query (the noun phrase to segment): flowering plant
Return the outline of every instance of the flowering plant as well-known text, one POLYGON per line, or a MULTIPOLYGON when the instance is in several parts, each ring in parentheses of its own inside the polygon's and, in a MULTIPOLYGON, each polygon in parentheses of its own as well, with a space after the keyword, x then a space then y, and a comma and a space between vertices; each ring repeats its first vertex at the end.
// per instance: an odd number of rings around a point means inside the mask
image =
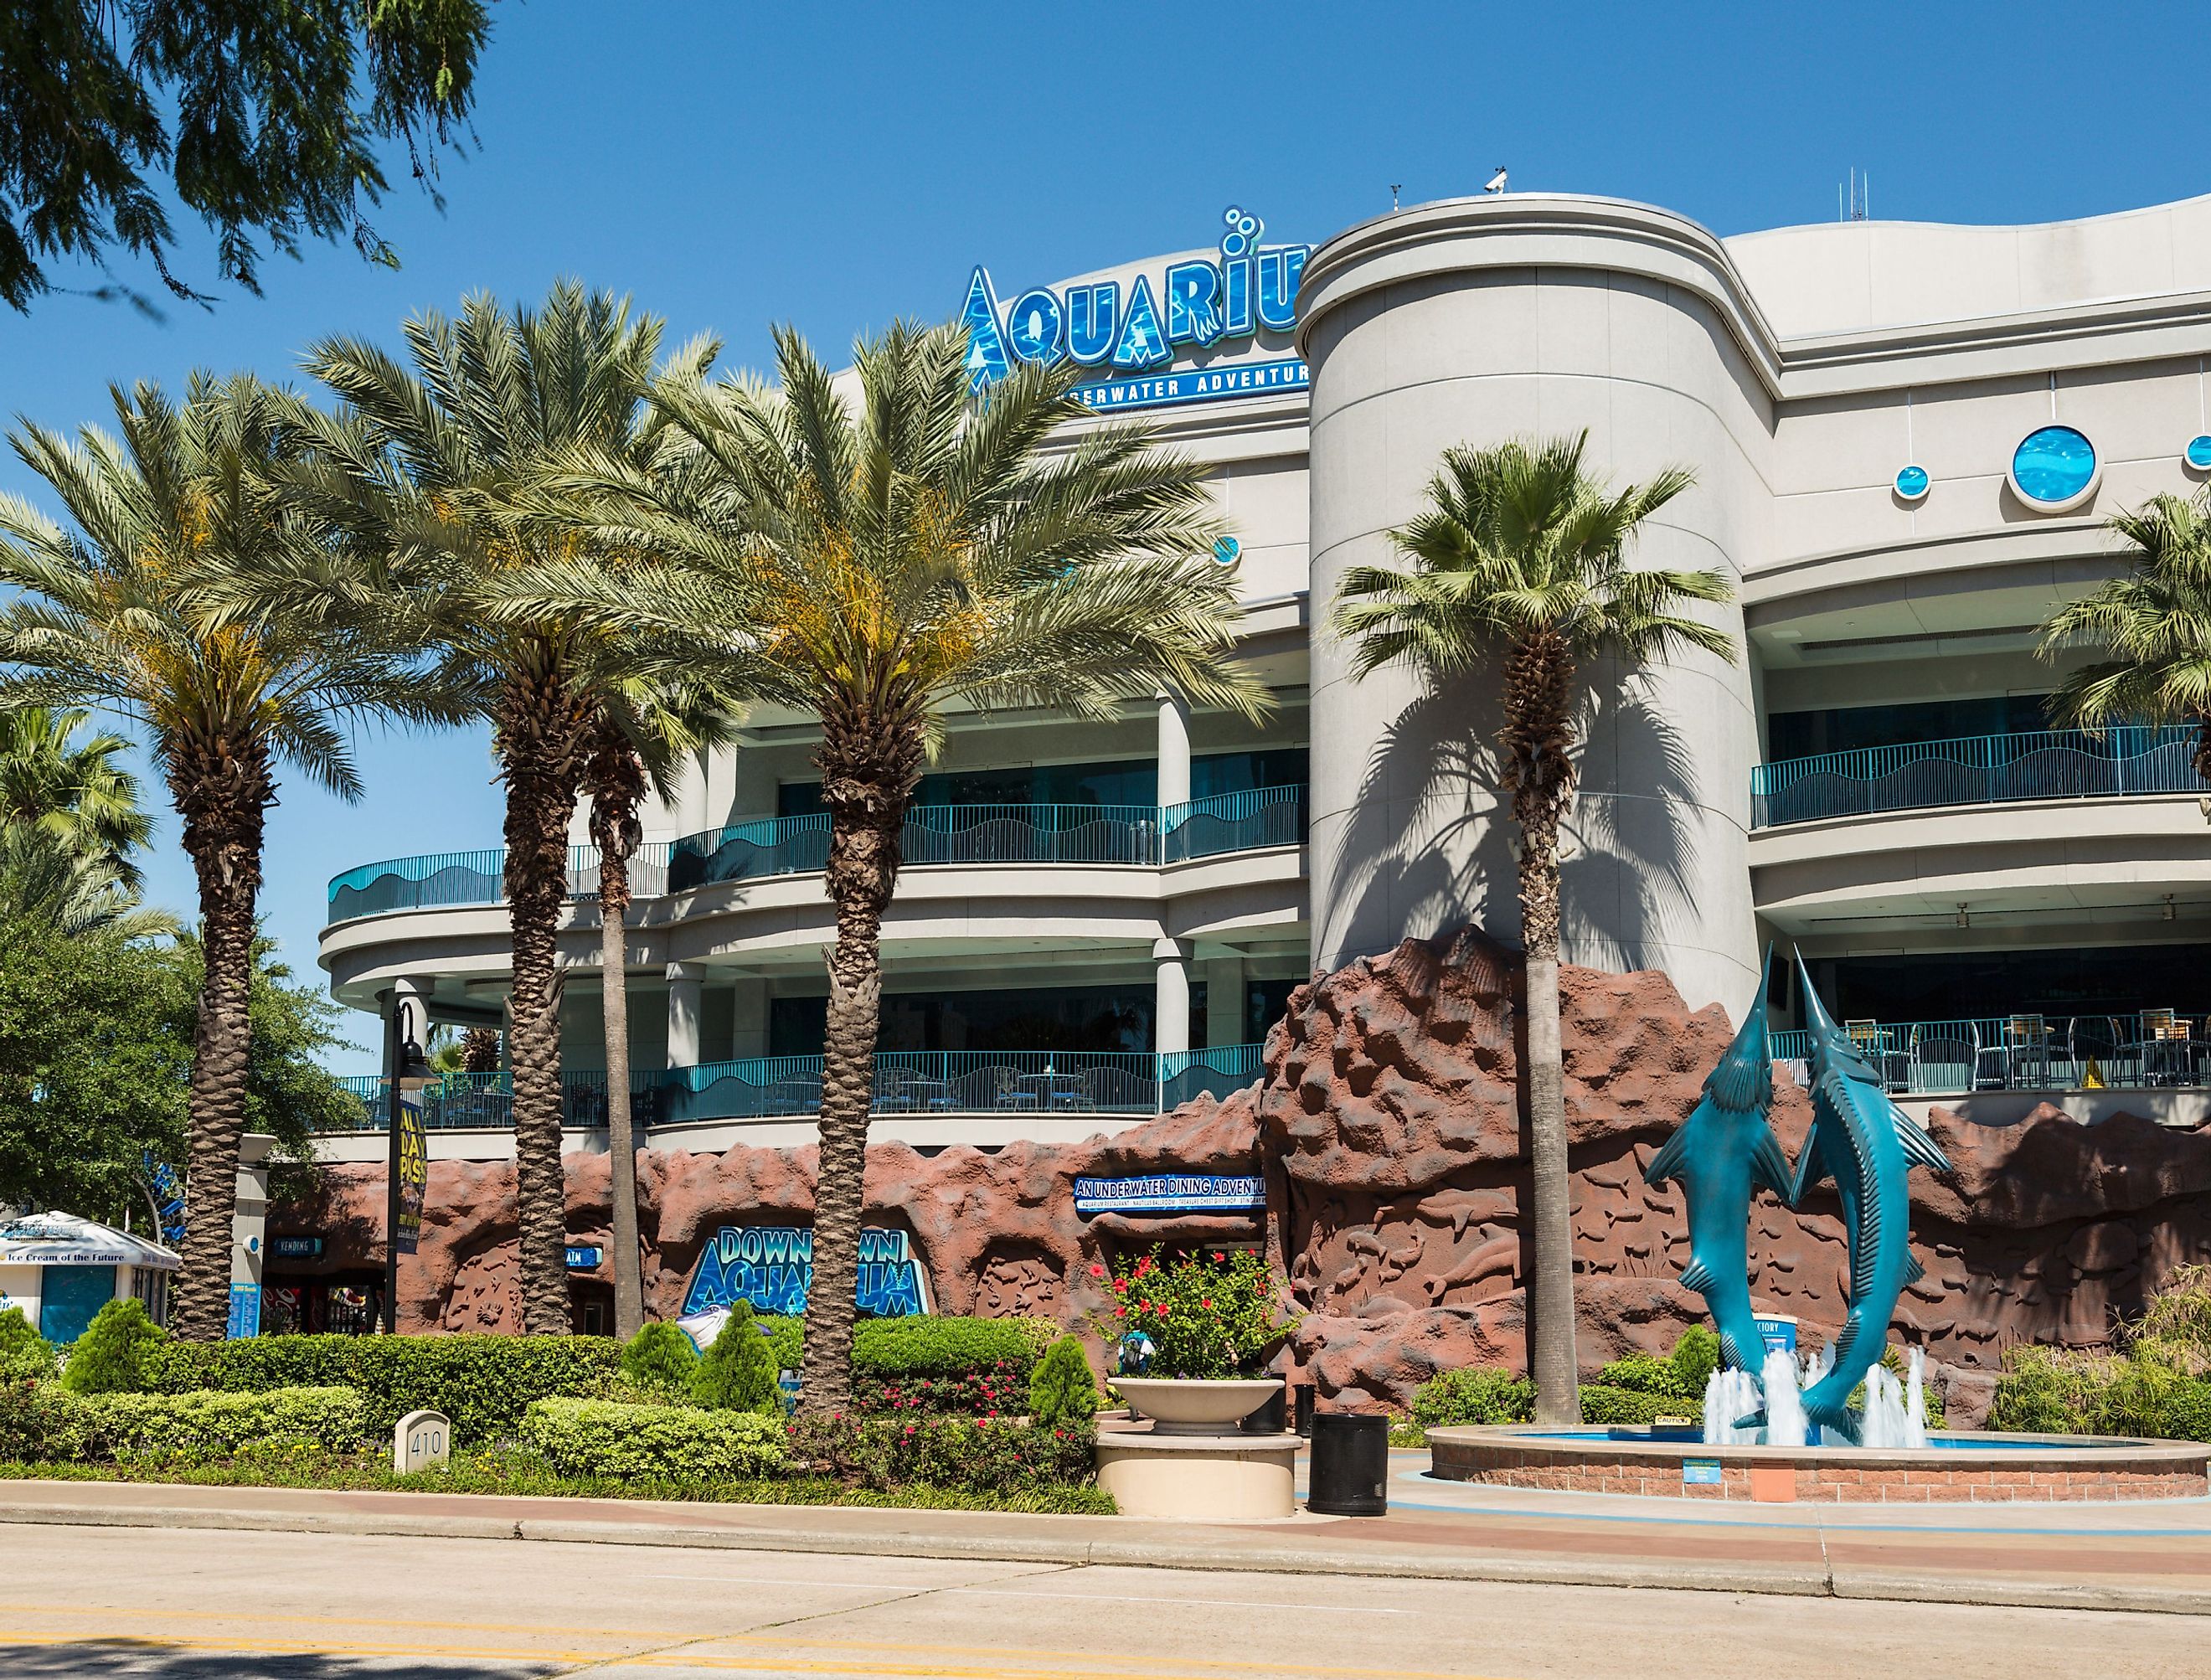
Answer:
MULTIPOLYGON (((1112 1344, 1140 1331, 1154 1344, 1150 1374, 1186 1379, 1222 1379, 1257 1374, 1290 1326, 1275 1314, 1275 1282, 1259 1253, 1251 1250, 1202 1250, 1176 1258, 1164 1258, 1161 1246, 1116 1267, 1107 1284, 1114 1297, 1111 1311, 1092 1316, 1093 1329, 1112 1344)), ((1093 1277, 1106 1281, 1106 1267, 1093 1265, 1093 1277)))

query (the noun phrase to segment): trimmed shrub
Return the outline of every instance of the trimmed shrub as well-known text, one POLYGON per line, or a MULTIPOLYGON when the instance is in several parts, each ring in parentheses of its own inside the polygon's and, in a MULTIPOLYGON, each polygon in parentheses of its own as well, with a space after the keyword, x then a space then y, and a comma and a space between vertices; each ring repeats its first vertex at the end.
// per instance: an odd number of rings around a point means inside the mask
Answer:
POLYGON ((271 1456, 295 1453, 344 1453, 360 1450, 368 1441, 362 1396, 349 1387, 282 1388, 256 1392, 200 1392, 176 1394, 111 1392, 86 1396, 82 1402, 88 1454, 123 1462, 177 1460, 196 1462, 242 1456, 271 1456))
POLYGON ((553 1398, 532 1402, 522 1419, 521 1439, 559 1474, 578 1477, 644 1477, 679 1480, 747 1479, 774 1475, 785 1467, 784 1425, 748 1412, 553 1398))
POLYGON ((1033 1422, 1040 1427, 1092 1426, 1099 1404, 1099 1392, 1081 1338, 1069 1334, 1054 1343, 1038 1365, 1029 1382, 1029 1411, 1033 1422))
POLYGON ((27 1378, 0 1379, 0 1462, 77 1461, 85 1455, 88 1399, 54 1383, 27 1378))
POLYGON ((61 1380, 71 1392, 84 1394, 138 1391, 145 1386, 148 1367, 169 1339, 166 1331, 153 1323, 142 1301, 130 1296, 110 1300, 100 1307, 82 1336, 71 1345, 61 1380))
POLYGON ((1533 1417, 1535 1388, 1532 1381, 1500 1368, 1476 1367, 1440 1373, 1415 1390, 1411 1406, 1412 1420, 1422 1428, 1526 1422, 1533 1417))
POLYGON ((0 1379, 51 1379, 58 1368, 57 1350, 31 1325, 20 1307, 10 1307, 0 1312, 0 1379))
POLYGON ((1683 1331, 1668 1362, 1672 1370, 1673 1392, 1701 1403, 1711 1377, 1722 1363, 1722 1348, 1717 1332, 1707 1325, 1693 1325, 1683 1331))
MULTIPOLYGON (((1686 1400, 1691 1398, 1681 1384, 1681 1371, 1674 1361, 1636 1352, 1602 1367, 1595 1380, 1597 1385, 1633 1392, 1686 1400)), ((1694 1393, 1700 1404, 1704 1387, 1700 1382, 1694 1393)))
POLYGON ((2176 1384, 2166 1395, 2163 1423, 2159 1434, 2166 1438, 2202 1443, 2211 1443, 2211 1380, 2192 1377, 2176 1384))
POLYGON ((1987 1428, 1996 1431, 2099 1434, 2106 1396, 2123 1362, 2117 1358, 2024 1344, 2005 1350, 2002 1369, 1987 1419, 1987 1428))
POLYGON ((909 1420, 839 1416, 797 1418, 791 1424, 790 1452, 802 1465, 851 1485, 881 1492, 922 1486, 1003 1495, 1089 1484, 1094 1473, 1095 1432, 1088 1427, 1028 1425, 1009 1420, 924 1417, 909 1420))
MULTIPOLYGON (((1026 1403, 1027 1385, 1040 1356, 1061 1333, 1056 1321, 1038 1318, 987 1318, 918 1315, 861 1319, 856 1326, 853 1362, 853 1404, 860 1411, 917 1411, 978 1414, 1018 1411, 1026 1403)), ((778 1369, 803 1369, 803 1320, 796 1317, 757 1319, 768 1336, 778 1369)))
POLYGON ((690 1386, 694 1403, 703 1407, 760 1414, 781 1418, 783 1409, 775 1353, 756 1323, 748 1303, 738 1302, 692 1374, 690 1386))
POLYGON ((1616 1387, 1601 1382, 1583 1385, 1580 1394, 1584 1420, 1587 1424, 1606 1426, 1646 1426, 1664 1416, 1695 1416, 1697 1409, 1677 1395, 1651 1393, 1616 1387))
POLYGON ((551 1396, 597 1397, 611 1391, 619 1380, 621 1344, 612 1338, 560 1336, 391 1336, 269 1335, 209 1343, 169 1343, 148 1363, 144 1388, 169 1393, 205 1389, 251 1393, 292 1386, 348 1386, 362 1394, 369 1435, 385 1439, 406 1412, 436 1409, 451 1418, 459 1441, 479 1444, 514 1434, 529 1404, 551 1396))
POLYGON ((672 1399, 687 1394, 700 1356, 688 1336, 672 1321, 647 1321, 621 1350, 621 1374, 644 1392, 663 1394, 672 1399))

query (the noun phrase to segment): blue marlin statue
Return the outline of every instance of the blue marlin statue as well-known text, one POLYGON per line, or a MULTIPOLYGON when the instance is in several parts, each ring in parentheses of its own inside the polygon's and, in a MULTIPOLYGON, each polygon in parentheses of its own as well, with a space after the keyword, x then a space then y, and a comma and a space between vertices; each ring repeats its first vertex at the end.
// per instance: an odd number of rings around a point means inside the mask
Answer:
POLYGON ((1804 1412, 1824 1430, 1857 1441, 1863 1419, 1848 1408, 1848 1398, 1883 1353, 1897 1301, 1904 1289, 1923 1273, 1908 1249, 1909 1171, 1914 1165, 1947 1173, 1952 1165, 1927 1134, 1890 1101, 1882 1081, 1859 1047, 1825 1012, 1799 955, 1798 972, 1810 1030, 1814 1119, 1788 1194, 1793 1208, 1821 1180, 1832 1177, 1843 1207, 1851 1262, 1851 1305, 1831 1368, 1803 1396, 1804 1412))
POLYGON ((1701 1293, 1714 1319, 1726 1364, 1760 1376, 1766 1351, 1750 1300, 1747 1251, 1750 1202, 1758 1185, 1785 1198, 1790 1192, 1790 1166, 1766 1121, 1772 1097, 1772 1054, 1767 1018, 1770 949, 1759 988, 1732 1042, 1706 1080, 1700 1102, 1652 1160, 1644 1175, 1650 1185, 1680 1181, 1687 1200, 1692 1261, 1681 1277, 1683 1287, 1701 1293))

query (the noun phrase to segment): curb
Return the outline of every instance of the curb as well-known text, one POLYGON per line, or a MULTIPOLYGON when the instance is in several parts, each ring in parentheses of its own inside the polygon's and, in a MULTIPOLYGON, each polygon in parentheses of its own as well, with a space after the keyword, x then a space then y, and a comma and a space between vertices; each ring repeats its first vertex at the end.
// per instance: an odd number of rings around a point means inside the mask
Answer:
POLYGON ((901 1525, 881 1531, 760 1525, 702 1525, 351 1510, 336 1512, 189 1506, 92 1506, 0 1501, 0 1524, 290 1532, 923 1557, 967 1561, 1714 1592, 1850 1599, 1972 1604, 2009 1607, 2211 1616, 2211 1585, 2202 1590, 2069 1583, 2037 1584, 2005 1577, 1924 1576, 1887 1572, 1642 1561, 1623 1562, 1473 1554, 1460 1556, 1382 1544, 1353 1551, 1209 1539, 1202 1544, 1047 1535, 984 1535, 909 1525, 916 1513, 896 1509, 866 1512, 901 1525))

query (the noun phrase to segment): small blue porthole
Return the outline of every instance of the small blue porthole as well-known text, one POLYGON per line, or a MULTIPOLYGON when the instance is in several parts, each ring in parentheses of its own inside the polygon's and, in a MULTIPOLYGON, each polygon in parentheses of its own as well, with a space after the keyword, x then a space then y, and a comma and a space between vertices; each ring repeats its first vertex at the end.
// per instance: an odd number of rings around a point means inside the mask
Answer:
POLYGON ((1218 539, 1214 546, 1212 557, 1216 563, 1224 566, 1231 566, 1236 563, 1240 555, 1240 543, 1233 536, 1224 536, 1218 539))
POLYGON ((1924 468, 1916 464, 1907 464, 1898 472, 1894 480, 1894 491, 1899 499, 1907 503, 1916 504, 1924 500, 1931 487, 1931 478, 1924 468))
POLYGON ((2096 449, 2084 434, 2071 427, 2052 424, 2033 431, 2018 444, 2008 468, 2008 480, 2015 495, 2028 506, 2038 512, 2061 512, 2080 506, 2094 492, 2101 470, 2096 449))
POLYGON ((2200 472, 2211 472, 2211 434, 2199 434, 2190 440, 2184 449, 2184 458, 2188 467, 2200 472))

